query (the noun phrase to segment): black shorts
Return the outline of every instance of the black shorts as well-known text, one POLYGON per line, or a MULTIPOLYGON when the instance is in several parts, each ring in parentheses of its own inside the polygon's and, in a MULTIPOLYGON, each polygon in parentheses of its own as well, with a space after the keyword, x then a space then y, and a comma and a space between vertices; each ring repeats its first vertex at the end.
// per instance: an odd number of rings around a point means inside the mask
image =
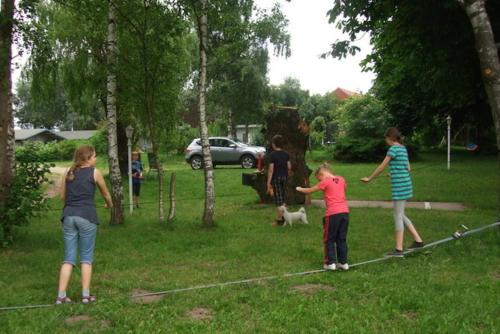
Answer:
POLYGON ((134 196, 140 196, 140 188, 141 184, 139 183, 133 183, 132 186, 132 192, 134 196))

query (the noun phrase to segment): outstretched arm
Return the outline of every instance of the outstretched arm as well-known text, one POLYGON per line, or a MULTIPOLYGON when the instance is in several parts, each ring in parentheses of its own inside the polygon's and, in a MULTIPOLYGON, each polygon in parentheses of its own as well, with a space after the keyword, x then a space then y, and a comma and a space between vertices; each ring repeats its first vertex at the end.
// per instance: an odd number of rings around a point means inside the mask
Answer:
POLYGON ((367 183, 371 181, 375 178, 380 175, 392 159, 391 156, 386 156, 382 163, 379 165, 369 177, 365 177, 361 179, 361 181, 367 183))
POLYGON ((315 185, 315 186, 307 188, 303 187, 296 187, 296 190, 302 193, 307 194, 308 194, 319 191, 321 190, 318 185, 315 185))
POLYGON ((104 198, 106 203, 106 207, 109 208, 113 207, 113 203, 110 195, 103 177, 101 173, 98 169, 94 169, 94 179, 101 193, 104 198))

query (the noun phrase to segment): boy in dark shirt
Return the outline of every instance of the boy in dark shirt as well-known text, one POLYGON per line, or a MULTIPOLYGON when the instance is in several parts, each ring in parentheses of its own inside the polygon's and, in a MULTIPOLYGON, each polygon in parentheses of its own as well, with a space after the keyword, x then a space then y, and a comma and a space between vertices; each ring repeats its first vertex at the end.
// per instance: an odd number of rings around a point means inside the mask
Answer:
POLYGON ((291 170, 291 166, 289 154, 283 150, 284 140, 281 135, 275 135, 272 139, 272 146, 273 152, 270 154, 267 183, 268 192, 274 195, 275 202, 277 209, 277 218, 275 225, 284 225, 284 220, 282 212, 277 208, 285 204, 285 200, 287 180, 288 175, 291 170))

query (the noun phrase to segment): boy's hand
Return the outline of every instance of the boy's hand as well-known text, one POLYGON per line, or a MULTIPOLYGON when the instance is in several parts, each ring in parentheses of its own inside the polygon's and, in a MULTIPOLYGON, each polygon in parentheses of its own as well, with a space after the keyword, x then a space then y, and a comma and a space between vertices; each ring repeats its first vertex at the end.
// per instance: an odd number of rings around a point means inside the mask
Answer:
POLYGON ((359 180, 364 183, 369 183, 371 181, 368 177, 364 177, 359 180))

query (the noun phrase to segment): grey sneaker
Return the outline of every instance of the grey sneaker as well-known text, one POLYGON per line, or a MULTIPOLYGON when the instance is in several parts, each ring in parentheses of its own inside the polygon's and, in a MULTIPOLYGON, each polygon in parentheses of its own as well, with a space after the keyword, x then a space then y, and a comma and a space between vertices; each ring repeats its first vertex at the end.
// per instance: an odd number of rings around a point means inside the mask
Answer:
POLYGON ((385 256, 390 257, 404 257, 404 252, 401 250, 394 249, 394 250, 389 252, 385 254, 385 256))

